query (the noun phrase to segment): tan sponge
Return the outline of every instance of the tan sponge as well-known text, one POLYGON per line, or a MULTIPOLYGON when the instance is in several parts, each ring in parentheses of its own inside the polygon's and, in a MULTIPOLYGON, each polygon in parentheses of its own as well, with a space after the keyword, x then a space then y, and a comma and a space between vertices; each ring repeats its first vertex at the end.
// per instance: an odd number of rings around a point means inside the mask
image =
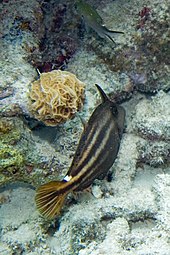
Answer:
POLYGON ((60 123, 62 123, 73 117, 78 110, 83 106, 84 98, 84 91, 85 87, 84 83, 77 79, 75 75, 67 71, 53 70, 53 71, 45 73, 40 74, 40 78, 36 81, 31 84, 31 89, 29 93, 29 96, 31 100, 31 111, 36 119, 40 120, 48 126, 55 126, 60 123))

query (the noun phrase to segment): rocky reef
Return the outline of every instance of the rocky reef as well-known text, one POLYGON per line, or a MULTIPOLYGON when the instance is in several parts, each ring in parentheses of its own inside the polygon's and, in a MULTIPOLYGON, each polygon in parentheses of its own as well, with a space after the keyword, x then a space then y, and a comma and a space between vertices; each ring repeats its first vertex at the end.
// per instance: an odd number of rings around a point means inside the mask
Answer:
POLYGON ((33 255, 39 254, 44 255, 60 254, 67 255, 97 255, 101 254, 142 255, 154 254, 161 255, 170 255, 170 249, 169 237, 170 233, 169 193, 170 181, 170 76, 169 64, 170 6, 167 0, 148 0, 144 3, 138 0, 124 1, 108 1, 85 0, 96 9, 109 29, 124 31, 124 35, 113 35, 115 44, 108 40, 100 37, 93 31, 87 29, 84 24, 72 1, 57 1, 21 0, 11 1, 4 0, 0 2, 1 18, 1 26, 0 65, 2 72, 0 84, 0 224, 0 254, 33 255), (77 196, 70 194, 67 199, 61 215, 53 221, 47 221, 39 215, 36 209, 34 200, 36 187, 50 180, 61 180, 67 172, 73 158, 83 127, 78 114, 86 121, 100 101, 99 97, 94 84, 99 84, 110 98, 123 106, 126 111, 126 122, 118 156, 107 177, 103 180, 95 180, 90 192, 84 191, 77 196), (59 70, 73 73, 86 85, 84 105, 81 112, 77 113, 74 118, 55 126, 49 126, 31 112, 29 95, 31 84, 39 78, 39 73, 57 72, 59 70))
MULTIPOLYGON (((62 175, 62 169, 66 167, 64 165, 64 161, 60 160, 60 165, 58 160, 52 164, 53 159, 57 153, 54 148, 49 147, 48 154, 46 150, 48 146, 48 141, 41 141, 39 137, 35 133, 34 135, 30 133, 30 129, 23 122, 23 120, 15 117, 11 118, 7 117, 3 117, 0 121, 0 134, 1 138, 0 141, 0 158, 1 156, 0 165, 0 184, 1 186, 5 184, 18 181, 25 182, 32 184, 33 186, 40 185, 42 181, 42 177, 41 174, 43 173, 44 177, 48 179, 49 173, 53 171, 53 166, 57 167, 56 178, 60 175, 62 175), (49 161, 50 157, 52 159, 49 161)), ((49 140, 55 138, 56 131, 53 130, 51 138, 49 135, 49 140)))
MULTIPOLYGON (((163 2, 161 8, 158 1, 147 2, 144 6, 136 1, 132 1, 131 12, 134 17, 133 19, 130 18, 130 14, 126 8, 125 2, 122 10, 118 3, 115 4, 121 13, 122 12, 127 19, 126 22, 125 34, 126 42, 122 42, 123 46, 117 47, 111 52, 109 47, 105 47, 95 40, 89 42, 87 47, 94 51, 99 58, 99 61, 103 62, 108 68, 114 72, 124 72, 131 78, 133 85, 133 89, 144 92, 154 92, 160 90, 169 90, 170 86, 169 81, 169 76, 170 72, 169 67, 169 38, 170 32, 168 26, 170 19, 169 13, 170 11, 170 6, 163 2)), ((113 7, 110 3, 110 9, 113 7)))
POLYGON ((24 162, 24 158, 20 151, 14 146, 20 138, 19 128, 17 130, 15 126, 14 128, 14 123, 3 117, 0 121, 0 133, 1 137, 0 148, 0 159, 1 157, 0 166, 0 171, 1 175, 0 179, 0 183, 6 183, 8 179, 12 178, 12 174, 13 176, 22 165, 23 167, 24 162))

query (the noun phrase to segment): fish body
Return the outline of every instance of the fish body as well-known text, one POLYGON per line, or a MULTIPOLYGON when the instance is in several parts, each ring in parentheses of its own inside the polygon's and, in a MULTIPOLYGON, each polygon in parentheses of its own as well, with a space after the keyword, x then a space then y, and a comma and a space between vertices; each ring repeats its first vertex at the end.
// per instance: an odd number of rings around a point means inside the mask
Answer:
POLYGON ((66 176, 61 182, 50 182, 39 187, 36 194, 36 199, 37 207, 42 215, 49 219, 53 218, 59 213, 65 198, 68 193, 72 191, 80 191, 90 186, 96 178, 106 175, 114 162, 117 156, 123 131, 125 116, 125 112, 124 108, 115 104, 114 102, 110 101, 102 89, 97 85, 96 85, 101 95, 103 102, 95 109, 86 125, 82 134, 75 154, 72 163, 66 176))
POLYGON ((77 0, 76 4, 78 13, 82 16, 86 24, 90 27, 102 38, 109 38, 113 43, 114 41, 112 37, 111 37, 114 33, 118 33, 122 34, 125 32, 119 31, 114 31, 110 30, 103 24, 103 20, 95 9, 89 4, 81 0, 77 0))

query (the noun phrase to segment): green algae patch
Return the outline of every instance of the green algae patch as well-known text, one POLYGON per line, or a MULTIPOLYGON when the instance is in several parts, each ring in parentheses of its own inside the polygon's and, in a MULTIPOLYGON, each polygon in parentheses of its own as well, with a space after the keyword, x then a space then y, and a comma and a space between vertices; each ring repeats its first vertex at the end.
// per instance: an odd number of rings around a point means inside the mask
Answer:
POLYGON ((12 147, 14 146, 3 144, 4 143, 0 143, 0 159, 1 157, 0 164, 0 170, 5 168, 12 167, 10 166, 14 166, 21 167, 19 166, 23 165, 24 160, 22 154, 16 149, 12 147))
POLYGON ((20 172, 21 167, 23 167, 24 163, 24 157, 21 151, 16 146, 21 137, 20 130, 15 126, 15 122, 12 120, 8 118, 2 118, 0 121, 0 185, 4 184, 13 179, 15 174, 20 172))
POLYGON ((5 144, 1 142, 0 143, 0 185, 2 185, 8 183, 8 182, 16 179, 16 177, 22 175, 22 170, 24 163, 24 158, 21 152, 13 146, 5 144))
POLYGON ((11 131, 13 127, 13 125, 11 121, 7 121, 6 119, 1 119, 0 122, 0 133, 3 134, 9 133, 9 131, 11 131))
POLYGON ((22 165, 23 165, 24 159, 21 153, 15 146, 19 140, 21 136, 19 130, 15 127, 14 122, 7 118, 2 118, 0 121, 0 171, 1 171, 10 167, 14 166, 18 168, 19 167, 22 165))
POLYGON ((13 122, 6 118, 4 118, 0 120, 0 141, 4 144, 11 144, 9 145, 17 143, 17 140, 18 142, 21 136, 20 132, 19 131, 15 126, 13 122))
POLYGON ((47 141, 39 139, 39 137, 34 135, 32 131, 28 128, 23 119, 16 117, 1 117, 0 120, 0 187, 9 183, 19 182, 23 182, 28 183, 35 187, 39 186, 43 183, 53 180, 61 179, 63 176, 63 169, 67 170, 67 166, 66 164, 68 159, 66 155, 62 158, 60 153, 58 157, 58 152, 47 141))

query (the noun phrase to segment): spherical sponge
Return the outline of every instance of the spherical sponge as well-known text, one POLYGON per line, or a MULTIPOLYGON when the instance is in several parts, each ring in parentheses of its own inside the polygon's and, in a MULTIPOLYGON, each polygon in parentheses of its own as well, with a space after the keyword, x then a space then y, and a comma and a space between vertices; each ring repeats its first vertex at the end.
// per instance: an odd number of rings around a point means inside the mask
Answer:
POLYGON ((40 78, 32 83, 30 93, 29 91, 29 96, 31 100, 31 104, 30 105, 31 111, 36 119, 40 120, 48 126, 55 126, 68 120, 72 118, 78 110, 82 107, 84 100, 84 93, 85 85, 81 81, 77 79, 75 75, 69 72, 65 71, 57 70, 53 70, 53 71, 45 73, 40 74, 40 78))

